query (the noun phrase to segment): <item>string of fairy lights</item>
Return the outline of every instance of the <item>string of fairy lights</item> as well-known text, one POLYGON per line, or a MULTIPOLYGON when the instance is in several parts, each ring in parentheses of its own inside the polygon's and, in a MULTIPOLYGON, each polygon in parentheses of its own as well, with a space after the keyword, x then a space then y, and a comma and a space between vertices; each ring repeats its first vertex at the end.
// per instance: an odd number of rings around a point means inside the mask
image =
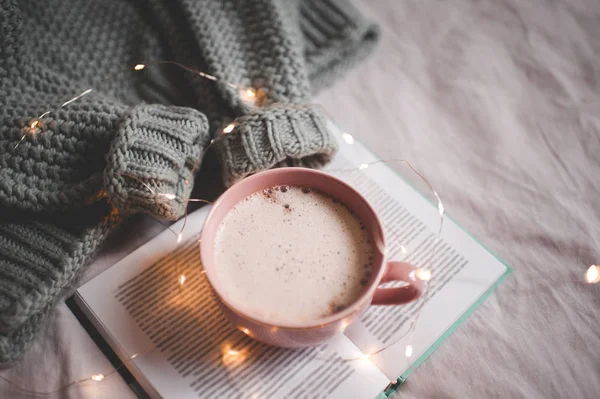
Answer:
MULTIPOLYGON (((345 361, 360 361, 367 362, 374 356, 395 345, 410 334, 404 353, 407 358, 413 357, 413 340, 415 332, 415 327, 427 298, 429 282, 432 278, 431 266, 435 257, 437 245, 434 245, 426 262, 427 267, 417 269, 414 276, 424 282, 424 290, 417 311, 406 332, 392 342, 377 350, 354 358, 341 359, 345 361)), ((209 80, 223 84, 237 91, 241 102, 252 108, 266 103, 267 92, 263 89, 256 89, 252 87, 243 87, 173 61, 157 61, 151 63, 134 65, 134 71, 140 71, 152 65, 171 64, 209 80)), ((91 381, 98 383, 102 382, 109 376, 117 372, 137 357, 156 349, 154 346, 121 360, 121 364, 103 373, 97 373, 84 378, 78 379, 56 389, 47 392, 30 390, 20 386, 0 374, 0 378, 22 393, 39 396, 47 396, 57 394, 69 388, 91 381)), ((397 161, 409 167, 428 187, 437 202, 437 210, 440 218, 439 226, 435 240, 439 240, 442 232, 445 211, 442 200, 424 175, 417 171, 408 160, 397 158, 389 159, 363 163, 352 169, 330 170, 330 172, 350 172, 362 171, 377 164, 386 163, 397 161)), ((17 149, 27 137, 34 136, 46 130, 47 120, 49 116, 94 91, 90 88, 64 102, 58 107, 45 112, 28 122, 23 128, 23 134, 12 150, 17 149)), ((123 174, 135 180, 156 197, 157 201, 179 201, 212 203, 204 199, 178 198, 176 194, 168 192, 160 192, 136 176, 123 174)), ((600 265, 591 265, 587 270, 585 278, 588 283, 593 284, 600 282, 600 265)), ((221 348, 224 358, 240 359, 244 352, 243 348, 234 348, 226 345, 221 348)), ((233 122, 224 127, 216 138, 211 140, 202 155, 206 153, 214 142, 224 135, 232 133, 237 124, 233 122)), ((175 235, 177 244, 181 243, 183 235, 187 222, 187 206, 180 231, 175 231, 169 226, 164 226, 175 235)), ((177 275, 177 282, 180 289, 184 286, 187 280, 187 276, 176 271, 177 275)), ((352 135, 343 132, 342 138, 349 145, 353 145, 355 141, 352 135)), ((327 114, 326 110, 322 106, 315 104, 297 105, 301 107, 311 106, 318 107, 327 114)), ((246 329, 241 329, 245 334, 251 336, 251 332, 246 329)), ((406 255, 407 249, 401 245, 401 252, 406 255)), ((287 106, 296 106, 293 104, 283 104, 287 106)), ((185 185, 189 188, 189 180, 185 185)), ((190 193, 186 192, 185 197, 190 193)), ((202 161, 202 156, 198 162, 202 161)))
POLYGON ((23 129, 23 134, 20 139, 14 147, 13 150, 16 150, 26 137, 30 135, 32 136, 38 133, 43 129, 45 129, 44 118, 52 113, 56 113, 61 109, 72 103, 85 96, 93 91, 90 87, 88 89, 61 104, 60 106, 53 110, 46 111, 37 117, 31 120, 23 129))

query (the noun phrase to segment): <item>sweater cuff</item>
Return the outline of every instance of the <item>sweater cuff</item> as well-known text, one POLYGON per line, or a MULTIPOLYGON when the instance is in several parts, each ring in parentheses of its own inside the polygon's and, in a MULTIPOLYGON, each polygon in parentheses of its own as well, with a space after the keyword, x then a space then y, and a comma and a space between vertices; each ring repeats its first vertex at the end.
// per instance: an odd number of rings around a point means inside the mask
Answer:
POLYGON ((143 105, 135 108, 122 120, 107 156, 107 164, 104 175, 104 182, 109 200, 114 207, 125 213, 144 212, 163 219, 176 220, 184 214, 187 201, 192 189, 194 173, 199 167, 204 148, 209 140, 207 119, 202 113, 190 108, 155 105, 143 105))
POLYGON ((379 38, 379 30, 378 26, 368 21, 360 13, 348 0, 306 0, 301 3, 300 10, 300 17, 301 30, 305 40, 305 56, 312 88, 315 93, 328 86, 338 77, 355 64, 367 57, 373 49, 379 38))
POLYGON ((292 166, 300 166, 314 168, 321 168, 329 162, 337 150, 337 142, 330 134, 325 125, 323 118, 317 110, 308 106, 285 107, 280 105, 260 109, 237 120, 233 132, 218 137, 213 145, 222 166, 222 172, 225 185, 230 186, 247 176, 273 167, 292 166))
POLYGON ((73 283, 100 245, 118 223, 120 219, 117 212, 109 212, 105 204, 99 203, 84 209, 79 209, 33 222, 7 222, 0 225, 0 364, 6 361, 10 347, 5 347, 2 342, 6 337, 13 336, 32 317, 56 303, 63 290, 73 283))

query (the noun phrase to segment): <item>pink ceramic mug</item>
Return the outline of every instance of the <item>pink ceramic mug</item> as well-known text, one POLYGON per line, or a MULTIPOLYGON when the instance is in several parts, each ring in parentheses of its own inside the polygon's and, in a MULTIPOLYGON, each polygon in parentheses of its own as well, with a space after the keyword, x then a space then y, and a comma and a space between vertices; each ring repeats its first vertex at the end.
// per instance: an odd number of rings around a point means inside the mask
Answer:
POLYGON ((363 313, 369 305, 401 305, 417 299, 422 294, 422 281, 415 277, 415 267, 407 263, 387 261, 383 227, 375 212, 364 197, 346 183, 326 173, 310 169, 300 168, 280 168, 259 173, 245 179, 231 187, 216 201, 205 222, 202 233, 200 246, 202 263, 209 281, 225 315, 235 326, 253 338, 272 345, 284 347, 304 347, 318 344, 340 333, 363 313), (337 199, 351 209, 364 224, 373 244, 373 273, 365 289, 352 305, 337 313, 304 325, 275 325, 254 315, 250 315, 232 305, 220 284, 214 259, 215 237, 220 224, 231 209, 238 203, 254 193, 270 187, 281 185, 307 186, 328 194, 337 199), (402 287, 390 288, 378 288, 379 284, 397 279, 409 284, 402 287))

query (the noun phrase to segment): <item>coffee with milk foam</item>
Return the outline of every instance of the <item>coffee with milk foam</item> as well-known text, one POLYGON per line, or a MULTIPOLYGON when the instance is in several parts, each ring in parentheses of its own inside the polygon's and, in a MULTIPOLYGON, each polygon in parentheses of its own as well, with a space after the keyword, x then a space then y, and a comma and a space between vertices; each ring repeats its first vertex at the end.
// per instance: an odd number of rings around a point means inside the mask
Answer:
POLYGON ((277 186, 255 193, 236 205, 226 216, 219 227, 215 243, 215 261, 219 282, 231 304, 249 315, 261 317, 271 324, 283 326, 317 322, 322 318, 343 310, 355 301, 365 288, 372 274, 372 245, 364 225, 346 206, 330 196, 306 187, 288 186, 277 186))

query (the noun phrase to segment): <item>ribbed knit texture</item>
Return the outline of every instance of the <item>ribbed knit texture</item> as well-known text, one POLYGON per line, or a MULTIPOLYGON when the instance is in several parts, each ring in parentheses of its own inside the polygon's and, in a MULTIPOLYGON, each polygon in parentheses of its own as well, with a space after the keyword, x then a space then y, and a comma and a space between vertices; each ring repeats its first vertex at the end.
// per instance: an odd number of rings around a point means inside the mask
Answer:
POLYGON ((280 105, 254 111, 247 115, 240 124, 236 125, 232 133, 224 136, 219 142, 219 155, 225 178, 225 184, 230 185, 250 174, 276 166, 294 166, 319 167, 327 163, 333 155, 337 147, 335 140, 331 137, 323 124, 323 118, 318 109, 308 106, 287 106, 280 105))
POLYGON ((141 211, 149 213, 164 219, 175 220, 183 214, 185 209, 185 201, 189 196, 195 172, 206 142, 206 135, 198 134, 208 130, 208 123, 204 115, 192 109, 154 105, 137 106, 121 123, 106 158, 107 164, 104 174, 104 183, 110 203, 122 212, 133 213, 141 211), (153 192, 140 182, 154 181, 153 192), (162 197, 158 194, 172 195, 176 198, 162 197))
POLYGON ((183 214, 203 152, 213 137, 226 185, 258 171, 283 165, 323 166, 335 152, 335 144, 324 127, 323 115, 307 104, 313 94, 366 54, 378 35, 375 27, 364 20, 346 0, 149 0, 140 3, 121 0, 85 1, 49 0, 0 0, 0 364, 15 360, 27 349, 49 310, 72 287, 83 269, 116 225, 131 213, 144 212, 162 219, 175 220, 183 214), (169 65, 154 65, 138 73, 132 69, 136 63, 167 59, 177 61, 243 87, 253 87, 266 93, 265 102, 256 107, 241 101, 238 91, 169 65), (28 121, 90 87, 93 93, 44 118, 42 129, 30 135, 15 149, 28 121), (236 129, 228 135, 217 137, 224 125, 233 121, 236 129))

